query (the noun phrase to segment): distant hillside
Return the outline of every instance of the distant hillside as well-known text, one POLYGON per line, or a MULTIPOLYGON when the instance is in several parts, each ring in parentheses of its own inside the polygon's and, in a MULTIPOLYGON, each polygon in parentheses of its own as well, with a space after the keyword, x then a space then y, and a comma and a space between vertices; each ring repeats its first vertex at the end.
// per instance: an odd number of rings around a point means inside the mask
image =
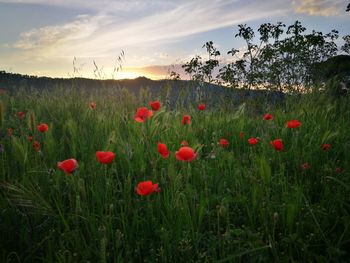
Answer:
POLYGON ((200 93, 201 100, 208 103, 215 103, 221 99, 225 99, 237 104, 249 99, 254 100, 258 98, 264 98, 268 96, 270 103, 280 102, 283 98, 283 94, 278 92, 259 91, 255 90, 251 91, 227 88, 219 85, 204 83, 201 87, 192 81, 184 80, 152 80, 145 77, 141 77, 134 79, 112 80, 101 80, 82 78, 58 78, 40 77, 9 73, 0 70, 0 88, 10 92, 21 88, 25 89, 52 90, 59 88, 67 88, 82 89, 88 92, 93 92, 101 88, 105 88, 120 89, 124 88, 136 96, 140 94, 141 90, 147 88, 154 99, 169 91, 170 104, 174 105, 180 96, 182 100, 186 100, 185 104, 196 101, 200 93))
POLYGON ((341 80, 345 80, 349 81, 350 77, 350 55, 339 55, 330 58, 325 61, 316 64, 316 72, 319 74, 315 77, 318 77, 320 79, 325 81, 332 78, 336 77, 341 80))

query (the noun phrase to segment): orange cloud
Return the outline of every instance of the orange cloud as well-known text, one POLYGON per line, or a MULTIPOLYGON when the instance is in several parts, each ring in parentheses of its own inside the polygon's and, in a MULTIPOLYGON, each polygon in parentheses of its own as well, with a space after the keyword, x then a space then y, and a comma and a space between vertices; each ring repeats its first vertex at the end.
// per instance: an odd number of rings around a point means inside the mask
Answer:
POLYGON ((343 5, 344 5, 342 0, 293 0, 293 4, 297 13, 305 13, 309 15, 331 16, 339 14, 342 9, 343 5))

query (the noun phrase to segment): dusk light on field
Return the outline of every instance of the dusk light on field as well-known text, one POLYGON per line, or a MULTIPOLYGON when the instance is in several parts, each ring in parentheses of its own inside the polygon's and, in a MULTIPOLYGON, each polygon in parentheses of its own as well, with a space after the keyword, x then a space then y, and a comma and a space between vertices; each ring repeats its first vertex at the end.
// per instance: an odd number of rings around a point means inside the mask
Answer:
POLYGON ((177 0, 51 0, 0 0, 0 262, 167 262, 171 263, 282 262, 349 262, 350 252, 350 2, 339 0, 177 0))

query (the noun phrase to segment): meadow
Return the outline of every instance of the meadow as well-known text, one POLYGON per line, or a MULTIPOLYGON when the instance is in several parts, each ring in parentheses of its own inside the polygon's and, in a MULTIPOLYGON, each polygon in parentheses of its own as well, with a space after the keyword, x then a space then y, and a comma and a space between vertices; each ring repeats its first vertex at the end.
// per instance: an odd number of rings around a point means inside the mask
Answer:
POLYGON ((73 88, 62 88, 51 91, 11 91, 0 93, 0 123, 1 127, 0 150, 0 262, 345 262, 349 260, 350 235, 350 150, 349 127, 350 119, 349 96, 333 98, 324 93, 305 94, 300 96, 287 96, 281 105, 261 104, 258 110, 252 105, 243 101, 233 109, 221 103, 214 105, 199 100, 185 106, 180 103, 171 110, 164 99, 145 94, 137 98, 124 90, 102 89, 89 93, 73 88), (112 151, 103 162, 95 156, 98 151, 112 151), (62 165, 62 161, 73 158, 77 161, 67 168, 62 165), (160 101, 160 109, 153 110, 149 102, 160 101), (147 113, 141 111, 137 117, 137 109, 147 106, 147 113), (183 120, 184 115, 191 116, 189 121, 183 120), (197 108, 201 102, 207 106, 197 108))

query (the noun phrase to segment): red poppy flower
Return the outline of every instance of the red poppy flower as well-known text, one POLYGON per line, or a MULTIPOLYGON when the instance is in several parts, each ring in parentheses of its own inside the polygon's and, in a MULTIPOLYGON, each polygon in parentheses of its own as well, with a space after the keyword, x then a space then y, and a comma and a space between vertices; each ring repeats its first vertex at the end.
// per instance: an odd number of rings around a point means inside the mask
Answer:
POLYGON ((97 106, 95 102, 91 102, 89 106, 91 109, 96 109, 96 105, 97 106))
POLYGON ((306 162, 307 163, 302 164, 302 168, 303 170, 307 170, 311 168, 310 164, 306 162))
POLYGON ((7 129, 8 135, 12 136, 11 135, 13 134, 14 130, 13 128, 9 128, 7 129))
POLYGON ((323 151, 325 151, 330 150, 328 149, 332 146, 329 144, 322 144, 321 147, 323 151))
POLYGON ((191 117, 188 115, 184 115, 182 119, 182 125, 189 124, 191 123, 191 117))
POLYGON ((343 171, 340 167, 336 167, 335 171, 338 175, 339 174, 343 171))
POLYGON ((33 136, 28 136, 27 139, 29 142, 32 142, 33 138, 33 136))
POLYGON ((191 147, 185 146, 180 148, 179 151, 177 151, 175 155, 177 160, 189 162, 194 160, 197 156, 197 155, 193 150, 191 147))
POLYGON ((258 144, 258 139, 256 138, 250 138, 249 137, 248 142, 250 145, 254 145, 258 144))
POLYGON ((181 144, 181 146, 188 146, 189 145, 187 141, 182 141, 181 144))
POLYGON ((240 139, 242 139, 244 136, 244 134, 241 130, 239 134, 240 139))
POLYGON ((229 144, 229 142, 225 139, 223 138, 219 140, 219 145, 224 148, 228 146, 229 144))
POLYGON ((270 144, 274 147, 276 151, 282 151, 284 146, 283 147, 282 139, 277 139, 273 141, 270 141, 270 144))
POLYGON ((158 188, 158 183, 154 184, 153 185, 152 181, 143 181, 145 182, 141 182, 137 185, 136 190, 137 194, 144 196, 150 195, 151 194, 155 192, 159 192, 160 190, 159 186, 158 188))
POLYGON ((159 101, 153 101, 152 103, 152 100, 149 104, 154 111, 158 111, 161 105, 159 101))
POLYGON ((64 173, 69 174, 73 173, 78 167, 78 162, 74 159, 68 159, 57 163, 57 167, 63 171, 64 173))
POLYGON ((274 117, 270 114, 266 114, 263 116, 263 120, 272 120, 273 118, 274 117))
POLYGON ((135 121, 140 122, 144 122, 148 118, 152 116, 153 116, 153 114, 152 110, 149 110, 145 107, 140 107, 142 108, 138 108, 135 115, 134 116, 135 121))
POLYGON ((96 153, 96 157, 99 162, 103 164, 109 164, 113 161, 115 157, 115 153, 114 153, 110 151, 97 151, 96 153))
POLYGON ((166 145, 162 143, 158 143, 158 151, 160 155, 164 158, 168 158, 170 153, 169 150, 168 150, 166 145))
POLYGON ((290 128, 296 128, 301 126, 301 122, 300 122, 297 120, 292 120, 287 122, 287 127, 290 128))
POLYGON ((23 118, 24 120, 25 114, 25 113, 21 111, 19 112, 17 112, 17 117, 22 120, 23 118))
POLYGON ((34 141, 32 146, 34 150, 39 151, 40 149, 40 143, 38 141, 34 141))
POLYGON ((203 104, 199 104, 198 106, 198 110, 203 111, 205 110, 206 106, 206 105, 202 103, 203 104))
POLYGON ((47 132, 49 128, 47 124, 41 124, 37 126, 38 131, 42 133, 43 133, 47 132))

